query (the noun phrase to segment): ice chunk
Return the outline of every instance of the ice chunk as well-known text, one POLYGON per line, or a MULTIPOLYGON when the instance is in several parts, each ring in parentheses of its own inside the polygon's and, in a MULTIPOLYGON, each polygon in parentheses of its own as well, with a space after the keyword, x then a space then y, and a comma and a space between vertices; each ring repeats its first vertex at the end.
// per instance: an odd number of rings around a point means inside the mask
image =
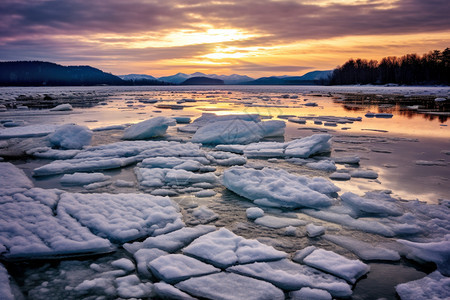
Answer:
POLYGON ((114 182, 114 185, 118 187, 134 187, 135 183, 131 181, 128 181, 119 179, 114 182))
POLYGON ((359 164, 360 160, 361 159, 357 156, 347 156, 345 157, 334 157, 332 158, 335 163, 342 164, 359 164))
POLYGON ((211 265, 204 263, 198 260, 185 255, 179 254, 169 254, 171 255, 162 256, 150 262, 149 266, 154 275, 158 278, 166 282, 173 284, 186 279, 197 276, 206 275, 219 272, 221 270, 216 268, 211 265))
POLYGON ((40 158, 55 159, 70 159, 80 152, 80 150, 72 150, 54 149, 47 147, 40 147, 38 148, 34 148, 26 151, 27 154, 36 157, 40 158))
POLYGON ((358 278, 370 271, 370 267, 358 260, 351 260, 344 257, 334 252, 321 249, 317 249, 303 259, 303 263, 313 267, 324 271, 342 278, 353 284, 355 283, 358 278))
POLYGON ((128 276, 117 278, 115 282, 117 286, 117 293, 119 297, 126 298, 145 298, 151 296, 153 291, 153 284, 150 282, 142 283, 136 275, 128 275, 128 276))
POLYGON ((45 136, 55 131, 59 126, 50 124, 37 124, 33 125, 23 126, 11 128, 0 129, 0 139, 19 138, 25 138, 34 137, 45 136))
POLYGON ((176 120, 177 124, 184 124, 189 123, 191 122, 191 118, 189 117, 177 116, 179 117, 174 117, 172 118, 176 120))
POLYGON ((318 288, 329 291, 333 296, 340 297, 350 296, 352 294, 351 287, 348 283, 341 279, 314 269, 310 267, 294 263, 286 259, 272 262, 258 262, 251 264, 231 266, 226 270, 228 271, 267 281, 284 290, 297 290, 303 287, 309 287, 318 288))
POLYGON ((166 131, 169 126, 175 126, 176 122, 174 119, 160 116, 162 117, 156 117, 133 125, 126 129, 124 132, 122 139, 127 140, 138 140, 147 139, 164 135, 166 131))
POLYGON ((67 104, 63 104, 57 105, 57 106, 50 109, 50 111, 69 111, 73 110, 73 108, 70 104, 66 103, 67 104))
POLYGON ((428 262, 434 262, 437 266, 438 269, 443 275, 450 276, 450 234, 447 234, 443 240, 424 243, 413 242, 405 240, 397 240, 399 242, 407 247, 407 257, 411 259, 428 262))
POLYGON ((218 219, 219 217, 214 211, 205 206, 200 206, 193 210, 193 216, 199 220, 203 223, 206 223, 211 222, 218 219))
POLYGON ((176 205, 167 197, 154 196, 145 194, 94 194, 64 193, 61 197, 57 210, 62 210, 66 212, 77 219, 80 223, 103 236, 107 237, 115 241, 124 242, 147 236, 160 234, 178 229, 184 225, 181 220, 181 216, 176 205))
POLYGON ((335 163, 329 160, 320 160, 322 161, 307 163, 306 165, 307 167, 312 169, 324 171, 328 172, 332 172, 336 171, 336 168, 335 163))
POLYGON ((185 227, 181 229, 162 235, 154 237, 149 237, 141 243, 140 242, 136 242, 132 244, 134 248, 157 248, 169 252, 175 252, 179 250, 183 247, 187 245, 197 238, 203 235, 216 230, 216 226, 206 225, 201 225, 194 227, 185 227))
POLYGON ((192 142, 207 144, 246 144, 258 141, 265 137, 280 136, 284 134, 285 123, 281 121, 254 122, 250 121, 238 120, 233 120, 219 121, 210 123, 198 129, 192 138, 192 142))
POLYGON ((150 169, 144 168, 135 168, 135 172, 140 185, 143 187, 161 187, 165 185, 169 185, 184 186, 191 185, 197 183, 209 183, 213 184, 218 181, 218 177, 212 173, 208 173, 200 174, 180 169, 179 170, 154 168, 150 169))
POLYGON ((259 170, 241 167, 232 167, 224 172, 223 181, 226 187, 239 195, 254 201, 259 204, 268 206, 294 208, 303 207, 325 207, 329 206, 334 202, 325 194, 330 194, 338 191, 339 189, 326 179, 320 178, 310 178, 303 176, 296 176, 285 171, 267 168, 259 170))
POLYGON ((156 295, 162 299, 171 299, 190 300, 194 300, 197 298, 194 298, 171 285, 164 282, 158 282, 154 284, 154 291, 156 295))
POLYGON ((450 292, 450 277, 446 277, 441 274, 437 271, 436 271, 421 279, 405 283, 400 284, 395 287, 396 291, 402 300, 418 300, 441 299, 448 299, 450 292))
POLYGON ((216 192, 212 190, 205 190, 201 191, 197 192, 196 191, 195 196, 200 198, 207 197, 212 197, 216 195, 216 192))
POLYGON ((293 261, 300 263, 303 263, 303 259, 313 252, 313 251, 317 249, 315 246, 308 246, 303 249, 296 251, 293 258, 293 261))
POLYGON ((59 174, 79 172, 86 172, 119 168, 127 165, 130 162, 126 159, 116 158, 100 158, 98 159, 84 159, 58 160, 53 162, 46 165, 44 165, 33 170, 33 176, 43 176, 59 174))
POLYGON ((65 174, 60 180, 61 184, 68 185, 86 185, 91 183, 105 181, 110 179, 112 177, 108 176, 107 176, 102 173, 76 173, 72 174, 65 174))
POLYGON ((115 267, 123 270, 127 272, 130 272, 135 270, 135 266, 133 262, 130 260, 125 258, 121 258, 112 262, 111 265, 115 267))
POLYGON ((269 216, 265 215, 256 219, 254 222, 259 225, 260 225, 272 228, 276 228, 276 229, 285 227, 290 226, 298 226, 305 225, 305 221, 300 220, 295 218, 289 218, 283 217, 269 216))
POLYGON ((3 300, 15 300, 15 298, 12 292, 10 284, 10 278, 8 273, 4 266, 0 263, 0 298, 3 300))
POLYGON ((331 211, 326 211, 324 210, 318 211, 310 209, 303 209, 302 212, 313 217, 323 220, 351 227, 365 232, 377 234, 388 237, 391 237, 395 235, 395 231, 389 226, 377 221, 359 219, 355 219, 349 215, 345 214, 336 213, 331 211))
POLYGON ((378 174, 374 171, 370 170, 357 170, 350 173, 352 177, 357 178, 373 179, 377 179, 378 178, 378 174))
POLYGON ((383 216, 399 216, 403 214, 399 206, 395 203, 395 199, 391 198, 389 195, 382 193, 377 194, 373 193, 367 194, 364 198, 350 192, 347 192, 341 195, 341 199, 345 205, 352 209, 355 212, 356 216, 372 215, 383 216))
POLYGON ((0 189, 23 188, 29 188, 33 187, 33 184, 23 171, 12 164, 8 162, 0 162, 0 189))
POLYGON ((316 237, 321 235, 324 234, 325 230, 326 229, 322 226, 315 225, 311 223, 306 226, 307 234, 310 237, 316 237))
POLYGON ((224 115, 218 116, 213 113, 203 113, 202 116, 194 120, 194 122, 190 124, 183 127, 178 128, 179 131, 194 133, 200 128, 210 123, 221 121, 243 121, 260 122, 261 120, 260 115, 256 114, 244 114, 240 115, 236 114, 230 115, 224 115))
POLYGON ((332 297, 329 292, 319 289, 313 289, 306 287, 304 287, 297 291, 290 292, 289 295, 291 300, 330 300, 333 298, 332 297))
POLYGON ((257 207, 251 207, 246 210, 246 212, 247 218, 252 219, 260 218, 260 217, 264 216, 264 212, 261 208, 257 207))
POLYGON ((350 237, 345 236, 329 235, 324 235, 323 238, 332 242, 355 253, 358 257, 364 260, 378 260, 395 261, 400 260, 400 256, 397 251, 392 250, 380 247, 377 247, 365 242, 360 241, 350 237))
POLYGON ((271 247, 263 244, 255 240, 247 240, 242 237, 236 235, 230 231, 224 228, 217 231, 209 233, 200 237, 193 241, 190 245, 183 249, 183 253, 190 255, 212 264, 217 267, 221 268, 225 268, 239 262, 240 263, 246 263, 258 261, 266 261, 284 258, 288 255, 271 247))
POLYGON ((221 272, 221 273, 191 278, 175 285, 175 287, 180 289, 196 297, 211 299, 238 300, 244 299, 251 300, 280 300, 285 299, 284 294, 282 291, 271 284, 267 282, 243 276, 237 274, 221 272))
POLYGON ((341 181, 349 180, 351 179, 351 175, 347 173, 339 172, 335 172, 330 175, 329 176, 330 179, 335 180, 343 180, 341 181))
POLYGON ((10 202, 0 201, 0 250, 5 249, 3 255, 8 258, 43 257, 92 253, 102 253, 111 251, 112 247, 109 241, 94 235, 85 227, 81 226, 77 221, 65 213, 58 210, 55 213, 49 206, 45 205, 21 192, 12 192, 10 199, 16 199, 10 202))
POLYGON ((148 268, 148 263, 157 258, 164 255, 167 255, 168 253, 162 250, 155 248, 151 249, 140 249, 134 253, 134 257, 136 261, 138 273, 143 276, 149 278, 152 276, 150 271, 148 268))
POLYGON ((330 142, 329 141, 332 136, 328 134, 317 134, 311 136, 300 139, 294 140, 288 143, 285 151, 285 156, 295 157, 306 158, 319 153, 329 152, 331 148, 330 142))
POLYGON ((207 158, 214 163, 225 166, 240 165, 244 165, 247 161, 247 159, 243 156, 229 153, 220 151, 212 151, 207 154, 207 158))
POLYGON ((67 124, 59 127, 52 133, 48 137, 51 145, 55 147, 59 147, 65 149, 80 149, 90 144, 93 134, 91 130, 84 126, 75 125, 71 124, 67 124))

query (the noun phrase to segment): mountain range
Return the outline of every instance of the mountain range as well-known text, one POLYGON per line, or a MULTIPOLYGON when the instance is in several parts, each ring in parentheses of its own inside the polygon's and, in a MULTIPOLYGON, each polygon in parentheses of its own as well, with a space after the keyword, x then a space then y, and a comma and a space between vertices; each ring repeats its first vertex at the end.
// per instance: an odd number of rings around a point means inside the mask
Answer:
POLYGON ((38 61, 18 61, 14 62, 0 62, 0 86, 24 86, 29 85, 33 86, 48 85, 162 85, 185 84, 213 84, 211 83, 231 85, 233 84, 254 85, 293 85, 326 84, 333 71, 315 71, 307 73, 302 76, 277 76, 263 77, 256 79, 250 77, 246 75, 233 74, 229 75, 205 74, 200 72, 196 72, 191 74, 179 73, 169 76, 165 76, 157 78, 151 75, 143 74, 114 75, 89 66, 62 66, 54 63, 38 61))

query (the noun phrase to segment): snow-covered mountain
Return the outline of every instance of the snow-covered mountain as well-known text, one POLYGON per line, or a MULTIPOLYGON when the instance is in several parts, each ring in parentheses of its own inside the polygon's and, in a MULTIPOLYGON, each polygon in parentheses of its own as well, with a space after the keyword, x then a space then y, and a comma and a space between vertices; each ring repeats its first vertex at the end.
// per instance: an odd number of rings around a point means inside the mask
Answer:
POLYGON ((133 81, 138 80, 144 80, 142 79, 149 80, 156 80, 158 79, 150 75, 142 74, 129 74, 127 75, 119 75, 118 77, 122 79, 123 80, 129 80, 133 81))

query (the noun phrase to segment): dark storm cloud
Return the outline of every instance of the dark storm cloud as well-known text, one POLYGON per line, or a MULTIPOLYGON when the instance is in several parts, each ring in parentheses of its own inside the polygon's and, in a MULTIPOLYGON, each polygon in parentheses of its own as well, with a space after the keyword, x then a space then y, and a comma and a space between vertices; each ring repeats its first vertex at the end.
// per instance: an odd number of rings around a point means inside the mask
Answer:
POLYGON ((248 46, 276 46, 282 43, 298 42, 309 39, 320 39, 353 35, 398 34, 445 31, 450 29, 450 18, 448 18, 448 0, 402 0, 394 3, 392 8, 385 9, 379 4, 341 5, 336 4, 324 6, 302 4, 301 1, 241 0, 217 1, 153 0, 113 0, 107 1, 89 0, 1 0, 0 5, 0 60, 21 59, 32 59, 67 60, 71 58, 102 59, 116 59, 119 55, 126 59, 145 60, 178 58, 199 56, 208 53, 211 46, 195 46, 159 48, 131 49, 119 44, 101 48, 104 41, 114 42, 116 38, 125 43, 139 35, 160 35, 187 29, 196 29, 202 24, 210 24, 217 28, 237 28, 252 34, 261 35, 250 39, 226 43, 227 45, 248 46), (97 34, 95 41, 77 41, 74 36, 87 36, 97 34), (116 33, 120 36, 107 36, 116 33))
POLYGON ((346 35, 363 34, 377 34, 436 31, 450 29, 450 19, 448 15, 448 0, 403 0, 396 3, 393 9, 383 9, 379 4, 345 5, 331 5, 323 7, 314 5, 305 5, 295 1, 244 0, 220 2, 167 0, 157 1, 132 0, 128 1, 62 0, 1 0, 0 5, 0 37, 11 37, 36 33, 129 33, 167 30, 168 31, 189 28, 199 22, 210 23, 217 27, 236 27, 253 32, 272 34, 275 39, 288 40, 292 39, 323 38, 346 35))

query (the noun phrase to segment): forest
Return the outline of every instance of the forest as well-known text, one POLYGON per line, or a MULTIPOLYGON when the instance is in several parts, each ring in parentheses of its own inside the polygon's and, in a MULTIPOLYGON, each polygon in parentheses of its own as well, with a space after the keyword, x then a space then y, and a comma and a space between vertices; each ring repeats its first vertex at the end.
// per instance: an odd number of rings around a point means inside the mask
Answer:
POLYGON ((444 51, 434 50, 422 55, 413 54, 409 54, 399 57, 392 56, 390 57, 385 57, 379 62, 375 60, 357 59, 351 59, 341 66, 338 66, 331 75, 329 84, 334 85, 365 84, 388 84, 411 85, 450 85, 450 48, 446 48, 444 51))

